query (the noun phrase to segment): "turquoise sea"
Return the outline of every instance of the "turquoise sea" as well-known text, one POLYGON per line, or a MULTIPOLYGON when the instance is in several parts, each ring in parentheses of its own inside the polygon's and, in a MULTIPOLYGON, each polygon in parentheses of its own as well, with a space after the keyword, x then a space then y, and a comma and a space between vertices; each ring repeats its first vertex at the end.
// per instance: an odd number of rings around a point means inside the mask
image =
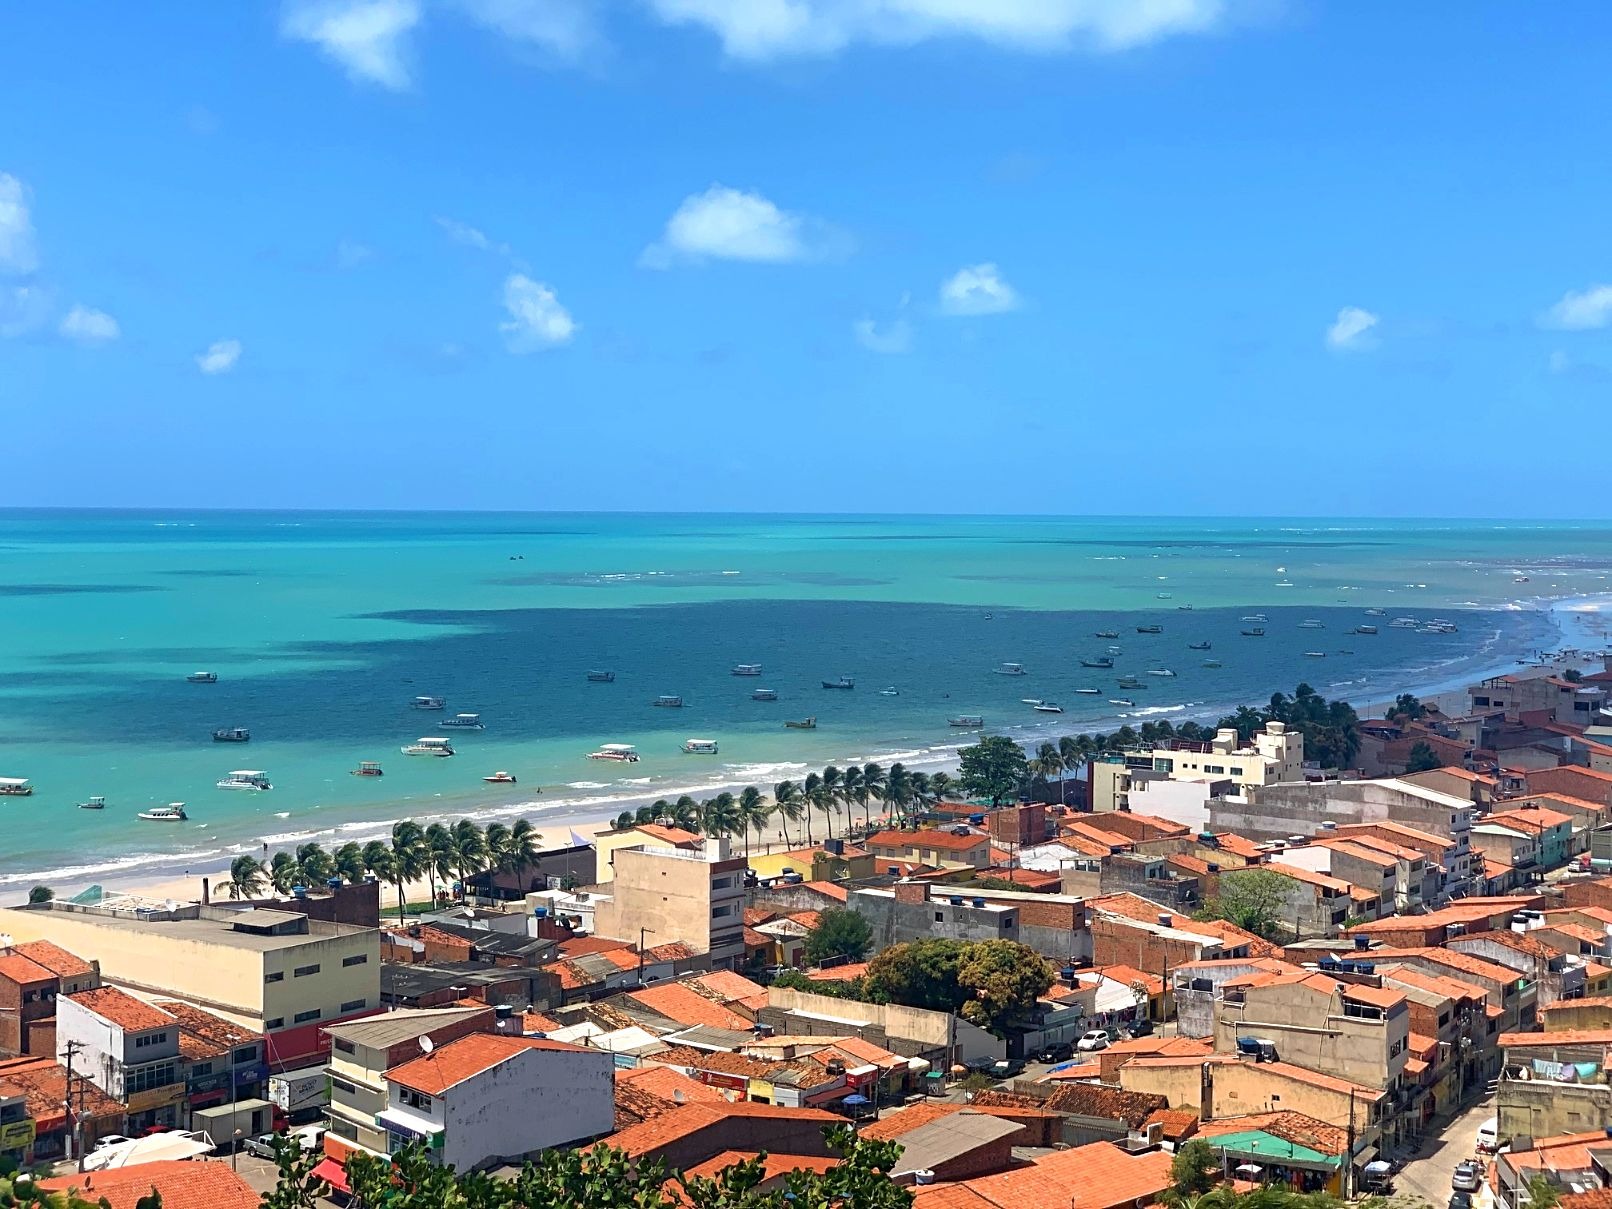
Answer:
POLYGON ((1027 740, 1158 717, 1207 718, 1305 679, 1324 692, 1368 703, 1408 687, 1451 686, 1559 641, 1547 601, 1608 593, 1612 528, 1589 523, 654 515, 79 512, 0 510, 0 775, 32 778, 35 796, 0 799, 0 889, 44 879, 61 886, 198 869, 265 845, 368 838, 403 816, 526 814, 555 842, 570 821, 611 816, 625 802, 749 781, 766 785, 836 760, 941 762, 965 736, 946 725, 952 714, 983 714, 989 729, 1027 740), (422 693, 483 716, 486 731, 457 733, 453 760, 408 759, 399 749, 445 717, 408 707, 422 693), (264 794, 219 791, 214 782, 234 768, 266 769, 275 787, 264 794), (636 743, 642 762, 618 766, 585 759, 602 742, 636 743), (141 823, 137 811, 175 799, 188 803, 188 824, 141 823), (1426 634, 1385 624, 1397 614, 1457 621, 1457 634, 1426 634), (719 756, 682 755, 685 737, 717 739, 719 756), (250 744, 212 743, 213 729, 248 726, 250 744), (1111 644, 1120 647, 1113 672, 1080 667, 1111 644), (365 758, 383 762, 379 781, 348 775, 365 758), (1056 699, 1063 715, 1036 714, 1020 698, 1056 699), (1239 636, 1253 612, 1267 614, 1263 639, 1239 636), (854 676, 854 692, 824 691, 821 679, 854 676), (482 776, 511 769, 518 786, 484 785, 482 776), (784 719, 816 716, 816 731, 785 730, 784 719), (739 662, 763 664, 759 680, 730 675, 739 662), (658 694, 681 694, 682 710, 652 708, 658 694), (187 672, 216 671, 218 684, 187 684, 187 672), (615 670, 614 684, 588 683, 590 668, 615 670), (104 812, 74 807, 94 793, 108 798, 104 812), (994 674, 1005 660, 1024 664, 1023 678, 994 674), (1116 687, 1124 673, 1140 676, 1144 691, 1116 687), (778 702, 752 701, 755 687, 776 689, 778 702), (1348 633, 1362 621, 1380 626, 1375 637, 1348 633))

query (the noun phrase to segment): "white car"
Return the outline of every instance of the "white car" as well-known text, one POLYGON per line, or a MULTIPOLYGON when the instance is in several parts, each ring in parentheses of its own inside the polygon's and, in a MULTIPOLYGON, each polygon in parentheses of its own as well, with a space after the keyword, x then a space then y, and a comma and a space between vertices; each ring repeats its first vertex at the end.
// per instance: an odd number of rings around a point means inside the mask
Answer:
POLYGON ((109 1134, 101 1137, 97 1140, 94 1147, 97 1151, 126 1143, 133 1140, 123 1135, 115 1134, 109 1134))
POLYGON ((1475 1148, 1479 1154, 1491 1154, 1496 1152, 1498 1148, 1498 1119, 1492 1117, 1480 1124, 1476 1137, 1475 1148))
POLYGON ((1076 1051, 1081 1052, 1095 1052, 1103 1050, 1109 1047, 1111 1040, 1107 1032, 1099 1029, 1085 1032, 1076 1044, 1076 1051))

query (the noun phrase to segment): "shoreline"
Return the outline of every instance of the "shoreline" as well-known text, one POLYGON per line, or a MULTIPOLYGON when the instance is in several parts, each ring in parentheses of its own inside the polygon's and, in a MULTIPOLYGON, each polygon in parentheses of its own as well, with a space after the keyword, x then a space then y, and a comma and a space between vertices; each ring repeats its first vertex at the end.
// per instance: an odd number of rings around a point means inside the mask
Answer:
MULTIPOLYGON (((388 803, 386 812, 424 824, 470 817, 482 826, 493 820, 529 819, 549 848, 569 844, 572 832, 589 835, 607 826, 615 816, 663 798, 674 800, 683 793, 701 797, 739 790, 758 781, 669 785, 598 799, 546 799, 532 797, 456 810, 448 800, 424 809, 420 801, 388 803)), ((1467 684, 1516 670, 1542 654, 1558 667, 1597 665, 1594 652, 1612 645, 1612 594, 1534 599, 1513 607, 1540 612, 1556 630, 1546 647, 1497 653, 1495 661, 1458 674, 1396 689, 1432 702, 1456 693, 1467 684), (1578 652, 1576 660, 1562 657, 1568 651, 1578 652)), ((234 851, 194 857, 158 853, 138 866, 99 870, 95 866, 8 875, 9 884, 0 890, 0 905, 25 902, 31 885, 49 884, 62 899, 99 884, 107 893, 139 894, 155 898, 196 897, 202 877, 216 880, 239 854, 259 854, 256 848, 237 845, 234 851)), ((265 853, 312 841, 331 849, 351 840, 361 843, 388 835, 395 819, 337 821, 268 840, 265 853)), ((869 752, 822 763, 900 762, 913 771, 955 771, 958 750, 973 739, 961 737, 955 742, 938 742, 911 752, 869 752)), ((1012 736, 1028 747, 1054 736, 1096 728, 1053 725, 1015 728, 1012 736)), ((1174 722, 1210 719, 1227 711, 1225 705, 1196 709, 1190 704, 1156 712, 1174 722)), ((797 780, 819 765, 790 761, 782 764, 778 778, 797 780)), ((1392 701, 1363 701, 1346 691, 1336 694, 1355 705, 1363 718, 1392 701)), ((1122 716, 1123 723, 1138 724, 1145 719, 1122 716)))

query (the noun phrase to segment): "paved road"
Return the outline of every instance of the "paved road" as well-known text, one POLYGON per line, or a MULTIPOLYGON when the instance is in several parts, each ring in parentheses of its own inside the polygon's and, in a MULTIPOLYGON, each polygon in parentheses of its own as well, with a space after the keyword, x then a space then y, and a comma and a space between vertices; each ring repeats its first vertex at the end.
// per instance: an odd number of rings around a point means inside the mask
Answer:
MULTIPOLYGON (((1457 1162, 1475 1156, 1476 1135, 1480 1124, 1496 1114, 1492 1098, 1485 1098, 1455 1118, 1438 1134, 1427 1137, 1417 1155, 1395 1177, 1395 1192, 1420 1198, 1438 1208, 1446 1205, 1451 1192, 1451 1177, 1457 1162)), ((1486 1186, 1473 1198, 1475 1209, 1489 1209, 1490 1195, 1486 1186)))

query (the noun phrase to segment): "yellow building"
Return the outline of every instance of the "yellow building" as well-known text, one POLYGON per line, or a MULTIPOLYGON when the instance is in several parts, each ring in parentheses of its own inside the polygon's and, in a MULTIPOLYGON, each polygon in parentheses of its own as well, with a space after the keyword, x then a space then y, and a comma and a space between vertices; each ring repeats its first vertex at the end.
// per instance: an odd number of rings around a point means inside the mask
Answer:
POLYGON ((871 853, 836 840, 819 847, 807 847, 778 852, 752 853, 747 859, 751 870, 761 881, 769 881, 792 873, 800 875, 804 881, 838 881, 871 877, 875 872, 875 858, 871 853))
POLYGON ((657 824, 641 824, 625 828, 612 829, 596 833, 593 842, 596 853, 596 884, 604 884, 613 880, 615 875, 613 856, 618 849, 650 846, 676 849, 694 853, 704 845, 703 837, 679 828, 657 824))

